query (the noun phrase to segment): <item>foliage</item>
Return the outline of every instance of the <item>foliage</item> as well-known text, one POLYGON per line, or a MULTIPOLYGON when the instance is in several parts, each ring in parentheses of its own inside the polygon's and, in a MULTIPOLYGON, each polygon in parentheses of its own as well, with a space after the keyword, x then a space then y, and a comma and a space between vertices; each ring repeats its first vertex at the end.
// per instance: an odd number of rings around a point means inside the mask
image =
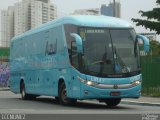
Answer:
POLYGON ((9 48, 0 48, 0 57, 5 56, 9 56, 10 50, 9 52, 9 48))
POLYGON ((150 41, 151 48, 152 52, 152 55, 160 55, 160 43, 156 41, 150 41))
MULTIPOLYGON (((153 30, 157 32, 157 34, 160 34, 160 8, 158 7, 156 8, 154 8, 150 11, 145 11, 147 12, 141 11, 138 12, 140 13, 142 17, 147 17, 147 20, 137 19, 132 18, 132 21, 137 23, 135 24, 138 26, 140 26, 140 25, 145 27, 146 28, 150 28, 148 29, 153 30)), ((158 0, 156 1, 157 5, 160 5, 160 0, 158 0)))

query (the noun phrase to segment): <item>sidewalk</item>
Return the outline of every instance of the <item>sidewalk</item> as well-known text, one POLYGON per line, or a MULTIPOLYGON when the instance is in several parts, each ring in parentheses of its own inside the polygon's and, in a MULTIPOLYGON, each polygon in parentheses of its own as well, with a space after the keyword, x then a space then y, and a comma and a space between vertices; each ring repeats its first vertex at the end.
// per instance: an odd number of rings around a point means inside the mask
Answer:
POLYGON ((11 89, 8 87, 0 87, 0 91, 7 91, 11 89))
POLYGON ((122 99, 122 103, 121 101, 122 104, 127 104, 140 105, 153 106, 159 106, 160 108, 160 97, 141 97, 138 99, 132 99, 128 98, 126 99, 122 99))

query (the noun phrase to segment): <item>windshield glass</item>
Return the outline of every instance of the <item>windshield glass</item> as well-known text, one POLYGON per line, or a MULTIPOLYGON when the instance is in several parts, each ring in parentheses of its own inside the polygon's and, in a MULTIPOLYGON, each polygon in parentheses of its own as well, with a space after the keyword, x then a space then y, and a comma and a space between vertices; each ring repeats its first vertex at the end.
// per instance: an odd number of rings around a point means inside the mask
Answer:
POLYGON ((136 54, 138 49, 137 44, 135 44, 136 35, 133 29, 116 29, 96 28, 80 28, 80 35, 83 41, 84 49, 83 61, 84 67, 84 72, 92 75, 101 76, 115 75, 129 73, 134 72, 139 70, 139 65, 138 54, 136 54))
POLYGON ((123 73, 132 72, 137 70, 139 66, 139 62, 137 62, 137 55, 135 55, 135 51, 137 53, 135 50, 135 46, 137 49, 139 47, 136 47, 135 44, 136 35, 133 30, 110 30, 111 35, 113 43, 113 51, 115 63, 115 72, 118 73, 123 73))

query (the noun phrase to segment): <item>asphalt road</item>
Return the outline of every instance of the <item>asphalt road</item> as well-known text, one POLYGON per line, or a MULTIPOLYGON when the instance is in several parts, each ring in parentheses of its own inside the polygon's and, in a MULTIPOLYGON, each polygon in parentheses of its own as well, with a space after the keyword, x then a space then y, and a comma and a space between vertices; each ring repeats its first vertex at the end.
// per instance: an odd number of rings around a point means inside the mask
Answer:
POLYGON ((111 108, 106 106, 104 103, 100 103, 97 101, 78 101, 78 103, 74 106, 63 106, 57 103, 54 99, 55 98, 43 96, 38 98, 35 100, 21 100, 20 95, 21 94, 15 94, 9 91, 0 91, 0 113, 17 113, 36 114, 143 114, 147 113, 152 114, 152 113, 156 114, 160 114, 160 107, 152 106, 131 105, 125 104, 120 104, 116 107, 111 108))

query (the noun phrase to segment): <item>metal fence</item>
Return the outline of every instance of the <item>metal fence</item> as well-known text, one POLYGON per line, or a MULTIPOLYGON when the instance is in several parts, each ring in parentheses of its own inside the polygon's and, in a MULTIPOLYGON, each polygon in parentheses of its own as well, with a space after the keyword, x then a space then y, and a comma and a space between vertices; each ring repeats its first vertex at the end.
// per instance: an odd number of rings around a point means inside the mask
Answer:
POLYGON ((9 63, 9 57, 8 59, 9 55, 9 48, 4 47, 0 47, 0 87, 7 87, 8 85, 9 80, 8 82, 9 78, 9 68, 8 63, 9 65, 8 61, 9 63))
POLYGON ((143 80, 142 85, 142 93, 143 95, 152 96, 160 96, 160 56, 153 56, 149 55, 151 56, 145 56, 141 57, 141 61, 142 73, 143 80))
POLYGON ((9 67, 10 66, 6 65, 2 64, 4 65, 0 64, 0 87, 7 87, 9 84, 9 67))

